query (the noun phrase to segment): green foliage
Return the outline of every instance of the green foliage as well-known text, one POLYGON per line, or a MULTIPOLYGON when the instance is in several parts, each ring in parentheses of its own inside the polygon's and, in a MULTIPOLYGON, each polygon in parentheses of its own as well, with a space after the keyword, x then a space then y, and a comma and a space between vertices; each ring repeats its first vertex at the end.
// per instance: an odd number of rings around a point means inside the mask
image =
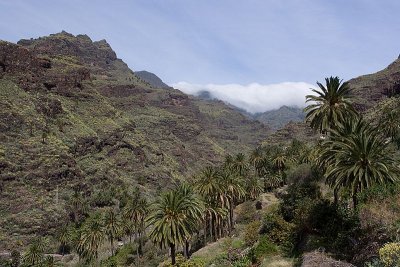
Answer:
POLYGON ((324 133, 326 130, 334 128, 336 124, 340 122, 345 118, 357 114, 350 102, 350 97, 351 91, 348 83, 344 83, 337 77, 325 78, 326 86, 318 82, 317 84, 321 90, 311 90, 317 95, 306 95, 306 102, 312 102, 304 110, 306 113, 306 121, 310 123, 311 127, 324 133))
POLYGON ((384 264, 387 267, 396 267, 400 265, 400 243, 388 243, 379 249, 379 255, 381 260, 384 264))
POLYGON ((252 247, 249 253, 248 257, 252 263, 256 263, 261 261, 264 257, 273 255, 278 253, 278 246, 270 241, 270 240, 267 235, 262 235, 257 243, 256 243, 254 247, 252 247))
POLYGON ((377 184, 372 186, 361 192, 357 195, 360 202, 361 203, 366 203, 371 200, 383 200, 396 195, 400 193, 400 184, 398 183, 391 183, 387 184, 377 184))
POLYGON ((263 219, 263 223, 261 233, 267 235, 268 239, 277 244, 283 244, 291 241, 291 237, 294 229, 294 225, 284 220, 284 218, 280 216, 277 212, 271 212, 266 215, 263 219))
POLYGON ((244 232, 244 240, 246 245, 249 246, 253 245, 258 239, 259 237, 259 232, 261 224, 261 222, 259 221, 254 221, 246 225, 244 232))
POLYGON ((375 129, 371 127, 359 117, 357 120, 351 119, 346 120, 335 129, 330 131, 330 138, 322 144, 318 161, 325 171, 326 182, 335 190, 342 188, 348 189, 351 193, 354 203, 356 207, 356 194, 375 184, 393 183, 398 180, 397 174, 400 170, 392 156, 388 148, 388 143, 379 134, 375 129))
POLYGON ((173 265, 170 261, 166 261, 168 262, 161 265, 163 267, 175 267, 173 266, 180 267, 205 267, 205 263, 201 260, 196 258, 187 260, 182 254, 177 254, 176 259, 176 263, 173 265))

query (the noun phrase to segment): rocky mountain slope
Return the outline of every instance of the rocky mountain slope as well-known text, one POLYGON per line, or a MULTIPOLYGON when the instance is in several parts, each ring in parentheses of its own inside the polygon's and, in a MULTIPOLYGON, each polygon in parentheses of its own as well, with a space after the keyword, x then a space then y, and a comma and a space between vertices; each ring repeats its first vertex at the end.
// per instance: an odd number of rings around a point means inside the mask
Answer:
POLYGON ((353 91, 355 98, 354 102, 357 108, 361 111, 365 111, 371 108, 383 99, 396 95, 400 94, 400 59, 397 59, 386 68, 373 74, 364 75, 353 79, 349 80, 349 84, 353 91))
POLYGON ((302 108, 292 107, 287 106, 283 106, 276 110, 267 111, 262 113, 252 114, 252 118, 270 126, 273 130, 277 130, 283 127, 290 122, 300 122, 304 121, 305 115, 302 108))
POLYGON ((252 121, 220 101, 205 101, 192 98, 175 89, 154 88, 135 75, 104 40, 95 42, 85 35, 76 36, 63 32, 38 39, 22 40, 15 44, 0 40, 0 223, 0 251, 26 243, 34 234, 53 234, 56 227, 63 223, 68 215, 65 208, 67 200, 74 190, 83 191, 87 197, 98 195, 103 198, 114 185, 121 187, 138 186, 151 195, 171 185, 177 180, 188 179, 203 166, 221 161, 226 154, 246 151, 254 147, 269 134, 269 129, 260 123, 252 121))
POLYGON ((158 76, 153 73, 146 71, 135 71, 134 74, 150 85, 155 88, 165 88, 163 89, 171 88, 171 87, 163 82, 158 76))

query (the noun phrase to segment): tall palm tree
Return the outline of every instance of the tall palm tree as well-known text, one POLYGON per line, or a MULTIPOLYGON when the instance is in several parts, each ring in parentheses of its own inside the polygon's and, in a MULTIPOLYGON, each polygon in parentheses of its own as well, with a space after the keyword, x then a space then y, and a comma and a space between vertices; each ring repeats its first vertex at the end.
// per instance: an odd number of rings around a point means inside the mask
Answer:
POLYGON ((222 187, 228 200, 229 206, 229 220, 230 230, 232 230, 234 226, 233 212, 234 210, 236 201, 240 199, 245 196, 245 192, 243 184, 243 178, 235 172, 230 171, 225 169, 220 172, 219 176, 220 182, 221 180, 222 187))
POLYGON ((103 243, 106 236, 102 222, 101 214, 97 213, 86 220, 82 227, 79 238, 77 250, 79 255, 88 261, 97 260, 98 256, 98 250, 101 244, 103 243))
POLYGON ((110 208, 112 209, 107 210, 104 216, 104 228, 105 234, 108 238, 110 242, 112 256, 114 256, 114 240, 119 237, 122 233, 122 224, 120 219, 114 209, 110 208))
POLYGON ((347 82, 343 83, 338 77, 325 78, 326 86, 318 82, 317 84, 321 90, 311 90, 317 95, 306 95, 306 102, 312 102, 304 110, 306 113, 306 121, 310 123, 311 127, 323 133, 332 128, 345 117, 351 116, 356 113, 350 102, 350 97, 351 91, 347 82))
POLYGON ((360 118, 352 122, 350 120, 343 123, 335 130, 330 130, 330 139, 323 144, 320 151, 319 162, 324 166, 326 181, 336 191, 343 187, 350 190, 353 201, 354 209, 357 205, 357 194, 367 188, 375 184, 380 184, 390 182, 394 182, 398 180, 397 173, 400 171, 397 162, 389 155, 387 142, 381 137, 376 129, 372 128, 360 118))
POLYGON ((26 252, 23 256, 23 263, 28 266, 38 266, 43 263, 44 259, 44 252, 46 245, 46 241, 42 238, 36 238, 31 244, 28 248, 26 252))
POLYGON ((245 190, 248 195, 250 199, 254 200, 262 193, 263 189, 260 181, 258 177, 254 175, 252 176, 246 180, 245 185, 245 190))
POLYGON ((62 255, 66 254, 65 253, 65 248, 69 246, 72 241, 72 239, 71 228, 67 225, 62 227, 61 226, 60 230, 57 235, 57 238, 60 243, 61 251, 62 255))
MULTIPOLYGON (((201 222, 204 210, 204 204, 199 196, 197 196, 193 190, 193 188, 187 184, 183 183, 175 190, 179 193, 186 199, 186 201, 190 202, 194 205, 189 206, 188 210, 187 211, 187 216, 194 220, 197 224, 196 229, 200 228, 199 227, 200 222, 201 222)), ((184 254, 186 258, 189 258, 189 240, 192 236, 188 236, 185 241, 185 243, 184 254)))
POLYGON ((399 137, 400 131, 400 113, 398 110, 394 110, 384 109, 381 116, 380 115, 379 124, 379 128, 382 130, 386 137, 388 137, 393 141, 394 141, 399 137))
POLYGON ((87 205, 86 201, 82 195, 82 193, 77 191, 75 191, 73 195, 70 198, 68 202, 69 209, 71 210, 73 217, 73 221, 77 226, 82 218, 82 215, 87 212, 87 205))
POLYGON ((134 190, 132 196, 123 210, 123 215, 125 223, 125 228, 129 233, 130 242, 131 240, 132 233, 135 233, 136 239, 138 243, 137 251, 138 259, 142 252, 142 235, 145 229, 145 224, 144 222, 148 212, 148 204, 146 198, 142 196, 139 190, 134 190), (132 232, 132 227, 134 229, 132 232))
MULTIPOLYGON (((205 204, 205 210, 203 218, 204 226, 204 241, 206 245, 207 239, 207 223, 210 230, 209 232, 211 240, 215 240, 216 236, 215 230, 216 221, 222 218, 223 216, 221 212, 224 208, 228 208, 228 200, 226 195, 224 191, 223 184, 221 183, 221 179, 219 179, 219 173, 217 169, 210 167, 206 167, 201 173, 195 180, 195 189, 197 193, 201 196, 205 204)), ((231 164, 226 164, 225 161, 224 168, 231 169, 231 164)))
POLYGON ((239 174, 241 176, 245 176, 248 170, 248 164, 246 160, 246 156, 242 153, 238 153, 235 157, 233 162, 231 166, 233 170, 239 174))
POLYGON ((176 264, 176 248, 179 244, 183 244, 190 237, 197 225, 198 221, 189 214, 198 209, 193 202, 178 190, 175 190, 164 193, 152 206, 152 212, 148 219, 148 224, 152 226, 149 236, 153 241, 162 247, 170 246, 172 264, 176 264))
POLYGON ((250 165, 253 166, 257 173, 259 173, 259 171, 262 165, 264 154, 263 148, 260 146, 251 152, 249 159, 250 165))

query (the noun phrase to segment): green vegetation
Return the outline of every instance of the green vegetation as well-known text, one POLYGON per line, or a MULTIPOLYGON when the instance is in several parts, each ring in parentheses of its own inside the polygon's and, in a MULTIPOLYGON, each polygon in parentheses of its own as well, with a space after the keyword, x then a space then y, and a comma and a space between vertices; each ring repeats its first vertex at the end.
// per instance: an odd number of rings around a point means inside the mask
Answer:
POLYGON ((400 198, 399 180, 400 100, 395 94, 371 110, 358 114, 352 104, 354 93, 348 83, 342 83, 338 77, 327 78, 325 85, 318 83, 317 96, 307 96, 306 121, 312 126, 306 129, 304 125, 290 124, 267 139, 264 128, 217 101, 208 102, 190 98, 175 90, 153 88, 134 75, 104 41, 93 42, 87 37, 62 33, 37 40, 27 40, 15 49, 14 62, 20 62, 17 52, 22 49, 31 55, 31 70, 19 69, 5 73, 0 80, 0 140, 0 198, 1 248, 13 252, 0 261, 1 266, 41 267, 61 264, 65 266, 211 266, 294 266, 302 261, 302 256, 315 251, 362 266, 397 266, 399 261, 400 198), (310 128, 320 132, 323 137, 316 141, 310 128), (292 137, 301 129, 298 139, 292 137), (69 50, 71 42, 76 49, 69 50))

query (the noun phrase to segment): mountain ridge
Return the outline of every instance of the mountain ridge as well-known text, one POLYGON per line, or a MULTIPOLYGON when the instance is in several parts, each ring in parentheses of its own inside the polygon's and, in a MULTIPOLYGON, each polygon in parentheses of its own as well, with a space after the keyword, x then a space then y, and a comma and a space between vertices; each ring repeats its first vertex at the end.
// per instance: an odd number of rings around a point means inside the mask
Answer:
POLYGON ((22 40, 16 44, 0 41, 0 179, 2 193, 0 197, 0 224, 5 235, 0 235, 0 250, 10 250, 18 246, 21 239, 25 245, 35 234, 54 235, 56 228, 71 215, 66 210, 69 197, 77 189, 95 202, 98 194, 106 196, 108 191, 115 187, 130 188, 137 186, 149 195, 153 195, 181 180, 190 179, 201 168, 221 162, 226 154, 238 151, 248 151, 268 136, 270 131, 267 126, 249 119, 221 102, 204 101, 190 97, 175 89, 154 88, 138 77, 116 54, 106 41, 92 41, 87 35, 76 35, 63 32, 36 39, 22 40))

